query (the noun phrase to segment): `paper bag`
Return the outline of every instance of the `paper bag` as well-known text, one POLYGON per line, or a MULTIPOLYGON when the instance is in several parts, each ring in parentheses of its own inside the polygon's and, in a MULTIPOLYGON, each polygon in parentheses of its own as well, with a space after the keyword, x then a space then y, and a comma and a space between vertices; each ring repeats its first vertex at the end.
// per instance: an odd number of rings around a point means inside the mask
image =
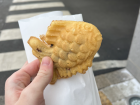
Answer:
MULTIPOLYGON (((45 104, 48 105, 101 105, 97 87, 93 73, 92 68, 93 67, 90 67, 85 74, 82 74, 78 73, 70 78, 64 79, 59 79, 54 85, 50 85, 50 84, 45 88, 44 92, 45 104)), ((54 11, 56 12, 52 12, 44 14, 43 14, 33 17, 27 19, 23 19, 18 21, 19 23, 21 33, 25 49, 28 61, 29 63, 37 58, 32 54, 32 50, 30 46, 29 46, 27 42, 30 37, 31 36, 40 37, 38 36, 44 34, 47 32, 47 28, 53 20, 66 20, 79 21, 83 21, 82 15, 81 14, 65 16, 62 15, 62 12, 58 11, 54 11)))

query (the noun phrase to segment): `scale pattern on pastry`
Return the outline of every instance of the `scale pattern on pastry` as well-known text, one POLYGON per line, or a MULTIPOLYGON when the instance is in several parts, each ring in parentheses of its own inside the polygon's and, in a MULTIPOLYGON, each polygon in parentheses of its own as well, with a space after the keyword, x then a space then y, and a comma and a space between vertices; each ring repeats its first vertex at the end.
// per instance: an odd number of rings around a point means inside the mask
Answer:
POLYGON ((48 27, 46 35, 40 35, 40 39, 37 38, 32 36, 28 41, 29 44, 32 48, 32 53, 41 61, 43 57, 47 56, 51 57, 54 63, 54 71, 53 78, 51 82, 51 84, 54 84, 57 80, 58 79, 62 78, 66 78, 70 77, 78 72, 84 74, 89 69, 87 68, 92 66, 92 61, 94 57, 94 56, 99 49, 101 45, 102 40, 102 36, 99 30, 93 25, 89 23, 84 22, 70 21, 61 21, 55 20, 57 21, 52 21, 51 25, 48 27))

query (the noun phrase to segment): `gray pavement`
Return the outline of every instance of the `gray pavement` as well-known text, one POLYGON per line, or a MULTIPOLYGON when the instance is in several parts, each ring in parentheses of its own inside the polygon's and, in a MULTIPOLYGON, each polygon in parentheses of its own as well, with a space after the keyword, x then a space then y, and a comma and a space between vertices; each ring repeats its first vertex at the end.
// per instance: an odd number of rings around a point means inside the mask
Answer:
POLYGON ((4 100, 4 96, 0 96, 0 105, 5 105, 4 100))

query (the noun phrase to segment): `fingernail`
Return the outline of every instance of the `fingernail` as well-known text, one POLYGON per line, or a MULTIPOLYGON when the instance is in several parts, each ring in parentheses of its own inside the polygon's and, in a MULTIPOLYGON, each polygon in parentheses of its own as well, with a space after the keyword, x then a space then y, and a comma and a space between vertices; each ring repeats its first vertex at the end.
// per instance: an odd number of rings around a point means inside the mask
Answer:
POLYGON ((50 63, 50 58, 48 57, 44 57, 42 60, 42 65, 49 65, 50 63))

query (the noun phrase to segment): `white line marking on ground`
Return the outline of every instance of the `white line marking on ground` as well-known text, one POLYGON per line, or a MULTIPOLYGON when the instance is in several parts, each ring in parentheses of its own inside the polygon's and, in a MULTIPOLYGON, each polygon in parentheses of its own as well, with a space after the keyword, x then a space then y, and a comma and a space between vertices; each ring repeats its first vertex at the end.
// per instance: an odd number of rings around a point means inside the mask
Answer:
MULTIPOLYGON (((41 14, 50 12, 52 11, 47 11, 43 12, 38 12, 34 13, 20 14, 14 15, 10 15, 6 17, 6 23, 12 22, 16 22, 21 19, 25 19, 28 18, 41 14)), ((64 15, 70 15, 70 12, 66 10, 59 10, 57 11, 62 11, 64 15)))
POLYGON ((21 34, 19 28, 15 28, 17 29, 10 29, 2 30, 1 33, 0 37, 0 41, 8 40, 21 39, 21 34))
POLYGON ((21 68, 23 65, 27 60, 26 56, 25 51, 14 51, 14 52, 0 53, 0 71, 14 70, 17 69, 21 68))
POLYGON ((97 52, 94 57, 95 58, 99 57, 101 56, 97 53, 99 52, 97 52))
POLYGON ((13 3, 18 3, 25 2, 29 2, 42 1, 51 1, 49 0, 13 0, 13 3))
MULTIPOLYGON (((66 10, 61 12, 63 12, 63 15, 70 15, 72 14, 68 11, 66 10)), ((61 11, 61 10, 60 9, 60 11, 61 11)))
POLYGON ((64 7, 64 6, 63 2, 50 2, 48 3, 38 3, 28 4, 18 5, 14 5, 10 6, 9 11, 13 11, 22 10, 35 9, 44 8, 57 7, 64 7))
MULTIPOLYGON (((0 41, 8 40, 21 39, 21 36, 20 29, 18 28, 14 29, 10 29, 2 30, 1 33, 0 37, 0 41)), ((19 15, 15 15, 15 16, 16 17, 12 16, 7 17, 8 21, 14 21, 9 19, 12 18, 10 19, 14 18, 12 19, 20 18, 20 16, 19 15)), ((70 12, 68 11, 62 11, 63 13, 63 15, 70 15, 70 12)), ((28 14, 31 15, 36 15, 34 14, 28 14)), ((29 15, 25 15, 23 16, 27 16, 29 15)), ((99 54, 95 55, 98 56, 98 55, 99 54)))
POLYGON ((126 67, 127 60, 105 60, 107 61, 93 62, 92 67, 93 67, 93 71, 101 70, 106 69, 115 68, 126 67))
POLYGON ((1 94, 0 99, 0 103, 1 105, 5 105, 5 99, 4 95, 2 96, 1 94))

